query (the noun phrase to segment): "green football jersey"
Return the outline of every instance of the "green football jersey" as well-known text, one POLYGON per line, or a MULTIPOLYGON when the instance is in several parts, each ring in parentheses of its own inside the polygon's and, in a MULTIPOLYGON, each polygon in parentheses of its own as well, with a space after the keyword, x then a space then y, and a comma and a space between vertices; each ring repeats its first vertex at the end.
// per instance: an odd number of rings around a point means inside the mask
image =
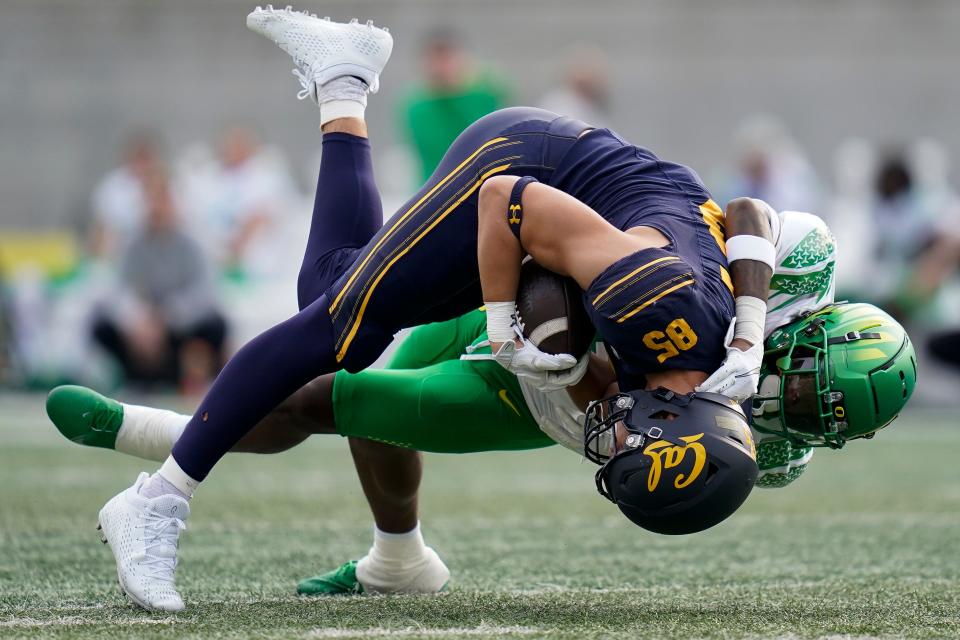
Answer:
MULTIPOLYGON (((765 338, 778 328, 791 322, 803 314, 814 311, 834 302, 835 290, 836 242, 828 226, 817 216, 810 213, 787 211, 778 214, 764 202, 770 223, 776 250, 776 267, 772 277, 768 296, 765 329, 765 338)), ((813 448, 794 445, 779 437, 754 431, 760 473, 756 487, 784 487, 802 474, 813 454, 813 448)), ((766 389, 779 384, 778 377, 770 375, 760 380, 760 389, 766 389)))

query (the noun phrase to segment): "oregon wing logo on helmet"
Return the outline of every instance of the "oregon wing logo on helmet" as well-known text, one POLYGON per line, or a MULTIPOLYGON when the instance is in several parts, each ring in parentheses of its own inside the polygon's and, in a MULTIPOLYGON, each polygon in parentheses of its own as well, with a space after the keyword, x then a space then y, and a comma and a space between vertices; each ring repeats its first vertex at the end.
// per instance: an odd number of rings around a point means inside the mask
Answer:
POLYGON ((655 391, 636 390, 592 403, 585 418, 585 457, 603 466, 596 473, 597 490, 617 505, 630 520, 645 529, 662 534, 686 534, 704 530, 722 521, 736 510, 750 494, 758 473, 755 449, 749 426, 739 405, 722 395, 707 393, 680 395, 662 388, 655 391))
POLYGON ((842 447, 848 439, 869 438, 896 418, 911 396, 916 385, 917 366, 914 348, 903 327, 887 314, 873 305, 860 303, 838 303, 806 316, 773 332, 767 341, 759 392, 753 399, 753 426, 759 431, 776 434, 800 445, 842 447))

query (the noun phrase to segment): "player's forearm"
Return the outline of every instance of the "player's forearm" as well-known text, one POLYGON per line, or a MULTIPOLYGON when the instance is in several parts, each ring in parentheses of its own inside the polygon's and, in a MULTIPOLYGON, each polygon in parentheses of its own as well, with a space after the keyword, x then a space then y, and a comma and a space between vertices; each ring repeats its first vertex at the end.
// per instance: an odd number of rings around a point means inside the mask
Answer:
POLYGON ((515 294, 519 273, 519 265, 509 272, 497 271, 491 267, 506 267, 507 262, 519 262, 522 255, 528 253, 542 266, 558 274, 572 277, 584 289, 608 266, 619 259, 649 245, 649 241, 619 231, 588 206, 569 195, 549 186, 534 182, 522 191, 522 207, 516 214, 515 235, 508 220, 515 217, 510 210, 512 190, 518 179, 511 176, 500 176, 489 179, 481 190, 479 202, 479 238, 478 248, 481 282, 486 299, 495 293, 515 294), (498 252, 509 251, 509 256, 498 252))
POLYGON ((570 276, 584 289, 607 267, 615 261, 644 247, 644 240, 619 231, 608 223, 588 206, 561 191, 539 183, 527 183, 523 189, 515 189, 520 179, 510 176, 497 176, 487 180, 480 190, 478 208, 478 263, 483 297, 488 309, 488 334, 492 343, 501 343, 510 338, 507 312, 516 299, 522 256, 527 252, 542 266, 558 274, 570 276))
POLYGON ((516 311, 515 305, 523 253, 519 239, 509 229, 505 213, 510 190, 517 179, 507 178, 499 186, 496 180, 489 181, 481 190, 478 209, 478 264, 483 300, 487 308, 487 323, 488 337, 493 345, 501 344, 514 338, 512 319, 516 311))
POLYGON ((762 340, 765 308, 770 282, 773 272, 772 265, 775 259, 772 234, 766 212, 758 202, 749 198, 739 198, 728 203, 726 211, 726 230, 730 273, 737 305, 737 322, 734 346, 743 349, 762 340))
MULTIPOLYGON (((772 244, 773 238, 765 212, 751 198, 738 198, 728 203, 726 214, 726 233, 728 242, 737 236, 751 236, 765 240, 772 244)), ((752 259, 739 259, 730 263, 730 272, 734 287, 734 296, 750 296, 766 301, 773 270, 767 263, 752 259)))
POLYGON ((515 301, 520 274, 520 269, 523 253, 519 240, 508 228, 505 215, 506 205, 503 198, 482 197, 478 215, 478 264, 483 298, 484 302, 498 302, 515 301))

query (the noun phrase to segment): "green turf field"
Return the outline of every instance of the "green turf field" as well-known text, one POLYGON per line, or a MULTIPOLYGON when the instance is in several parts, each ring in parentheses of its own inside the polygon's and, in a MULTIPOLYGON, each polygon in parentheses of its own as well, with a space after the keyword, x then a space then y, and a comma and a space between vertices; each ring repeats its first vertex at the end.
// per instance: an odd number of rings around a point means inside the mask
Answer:
POLYGON ((818 451, 809 472, 789 489, 755 491, 740 513, 708 533, 676 539, 658 537, 634 528, 593 491, 592 466, 559 449, 523 453, 428 457, 423 522, 427 542, 436 547, 454 573, 450 591, 437 597, 358 597, 308 601, 292 595, 296 580, 363 554, 370 541, 370 526, 342 439, 320 438, 282 456, 234 456, 221 465, 193 500, 194 513, 183 541, 178 581, 188 608, 176 617, 135 610, 119 593, 111 555, 94 533, 96 512, 104 501, 152 465, 110 452, 85 449, 67 442, 43 419, 41 398, 0 400, 0 637, 331 638, 563 637, 724 638, 757 637, 960 637, 960 425, 956 417, 914 413, 871 443, 856 443, 843 452, 818 451))

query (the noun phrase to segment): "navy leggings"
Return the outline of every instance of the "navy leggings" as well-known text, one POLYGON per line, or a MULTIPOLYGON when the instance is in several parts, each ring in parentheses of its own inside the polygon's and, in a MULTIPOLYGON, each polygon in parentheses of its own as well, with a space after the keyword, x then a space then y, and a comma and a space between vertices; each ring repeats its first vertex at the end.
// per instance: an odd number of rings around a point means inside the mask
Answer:
POLYGON ((353 261, 355 255, 382 226, 382 206, 374 179, 369 140, 348 134, 332 133, 323 136, 322 160, 308 241, 297 284, 299 314, 261 334, 242 349, 228 362, 173 449, 172 454, 182 469, 195 480, 203 480, 217 461, 257 422, 288 396, 318 375, 335 370, 330 353, 329 322, 324 303, 316 301, 353 261))
POLYGON ((301 311, 319 298, 352 263, 356 255, 381 228, 383 221, 382 205, 374 180, 369 140, 344 133, 332 133, 323 136, 323 161, 321 165, 310 230, 304 258, 298 278, 298 303, 301 311))
POLYGON ((455 141, 431 179, 383 227, 381 206, 373 175, 368 141, 345 134, 326 134, 310 235, 298 283, 300 313, 260 335, 238 351, 222 371, 171 452, 180 467, 195 480, 203 480, 219 459, 270 411, 314 377, 341 369, 357 371, 367 367, 382 353, 398 330, 424 323, 454 318, 482 304, 476 254, 478 189, 484 180, 496 174, 531 176, 547 184, 555 168, 587 125, 540 109, 518 108, 497 111, 473 124, 455 141))

